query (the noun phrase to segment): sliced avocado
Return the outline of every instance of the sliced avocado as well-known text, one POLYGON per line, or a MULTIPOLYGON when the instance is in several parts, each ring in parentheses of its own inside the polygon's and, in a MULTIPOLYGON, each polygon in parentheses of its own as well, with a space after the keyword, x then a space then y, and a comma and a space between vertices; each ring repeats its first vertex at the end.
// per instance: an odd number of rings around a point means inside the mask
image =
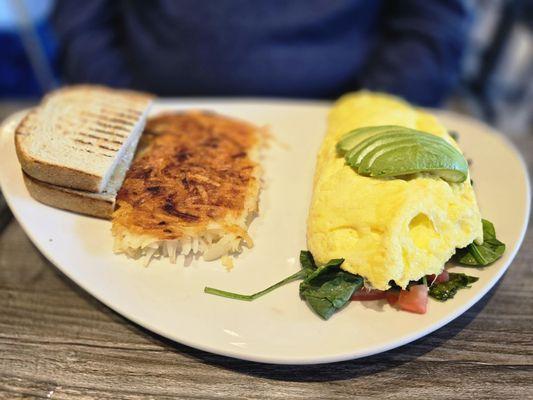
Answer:
POLYGON ((413 144, 417 143, 423 146, 427 146, 438 145, 438 142, 434 141, 431 139, 423 137, 413 137, 409 135, 409 136, 401 140, 395 141, 388 141, 381 145, 376 147, 364 156, 358 166, 358 173, 364 175, 369 175, 372 171, 372 167, 376 159, 377 159, 386 153, 400 148, 413 146, 413 144))
POLYGON ((359 143, 345 155, 346 160, 349 165, 355 168, 357 168, 364 156, 375 148, 386 143, 391 143, 409 138, 409 137, 414 138, 414 134, 397 130, 399 131, 391 131, 373 136, 366 139, 359 143))
POLYGON ((431 168, 434 165, 449 165, 446 161, 450 158, 450 154, 446 150, 438 149, 433 146, 423 142, 413 142, 396 148, 390 147, 381 152, 374 160, 367 172, 371 176, 386 175, 393 173, 409 173, 427 168, 431 168))
POLYGON ((454 170, 443 169, 441 170, 434 170, 431 172, 439 176, 444 180, 448 182, 457 183, 461 183, 465 181, 466 177, 465 172, 462 170, 458 170, 460 169, 454 170))
POLYGON ((341 155, 343 155, 352 149, 356 144, 369 137, 373 136, 377 134, 391 130, 399 127, 392 125, 385 125, 383 126, 373 126, 358 128, 351 131, 344 135, 338 143, 337 142, 336 148, 337 152, 341 155))
POLYGON ((366 170, 367 174, 373 177, 384 177, 399 176, 422 172, 429 172, 437 175, 450 182, 462 182, 468 177, 468 165, 462 154, 455 150, 452 146, 439 144, 417 142, 410 145, 403 145, 395 149, 390 149, 383 151, 380 155, 376 157, 371 166, 366 170))
POLYGON ((425 146, 441 146, 441 150, 448 153, 455 150, 449 146, 445 146, 445 143, 438 137, 431 135, 406 135, 402 140, 392 141, 388 141, 381 145, 376 147, 364 156, 358 167, 358 172, 361 174, 365 174, 369 173, 373 163, 377 158, 388 151, 418 143, 422 144, 425 146))
POLYGON ((349 133, 337 144, 337 150, 343 154, 347 164, 363 175, 374 177, 391 177, 423 172, 427 172, 437 175, 450 182, 462 182, 468 177, 468 165, 463 155, 453 146, 443 138, 429 133, 393 125, 360 128, 349 133))

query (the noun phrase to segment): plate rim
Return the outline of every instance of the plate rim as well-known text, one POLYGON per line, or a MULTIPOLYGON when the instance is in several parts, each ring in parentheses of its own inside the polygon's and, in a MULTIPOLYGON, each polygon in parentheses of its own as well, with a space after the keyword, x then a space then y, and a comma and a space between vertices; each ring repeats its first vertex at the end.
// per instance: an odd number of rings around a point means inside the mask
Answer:
MULTIPOLYGON (((218 355, 243 360, 268 364, 289 365, 311 365, 333 363, 362 358, 388 351, 405 345, 432 333, 446 325, 464 313, 489 293, 506 272, 514 260, 523 243, 527 230, 531 213, 531 181, 527 164, 515 145, 508 137, 500 133, 496 129, 477 119, 451 110, 433 109, 426 109, 438 117, 443 116, 464 120, 468 123, 478 125, 485 133, 498 136, 512 151, 514 155, 518 160, 525 177, 526 193, 526 217, 521 226, 520 237, 514 250, 509 256, 508 261, 484 287, 463 305, 455 309, 446 317, 428 326, 427 325, 385 345, 380 345, 371 346, 365 351, 344 352, 325 356, 303 357, 289 357, 285 358, 251 355, 228 348, 224 350, 205 344, 200 344, 186 338, 175 339, 155 326, 131 315, 119 306, 112 305, 89 289, 66 269, 61 268, 59 262, 55 262, 53 253, 43 249, 39 241, 34 237, 26 223, 21 217, 8 196, 4 196, 5 200, 24 232, 30 239, 32 243, 51 264, 83 290, 113 311, 119 314, 126 319, 157 334, 181 345, 218 355)), ((193 107, 204 104, 244 105, 277 104, 307 105, 328 107, 332 105, 332 101, 281 99, 237 98, 194 98, 178 99, 172 98, 158 99, 153 106, 180 105, 189 105, 193 107)), ((4 126, 15 116, 28 110, 19 111, 4 119, 0 126, 0 133, 5 134, 4 126)))

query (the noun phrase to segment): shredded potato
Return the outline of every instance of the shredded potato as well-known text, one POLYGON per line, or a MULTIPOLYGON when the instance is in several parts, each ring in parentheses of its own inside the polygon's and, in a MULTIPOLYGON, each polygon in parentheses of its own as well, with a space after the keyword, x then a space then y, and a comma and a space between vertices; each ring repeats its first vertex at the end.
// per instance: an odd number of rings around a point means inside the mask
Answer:
POLYGON ((113 215, 113 231, 116 252, 123 252, 133 257, 148 256, 148 263, 152 257, 165 256, 175 263, 178 255, 203 254, 204 259, 215 259, 233 252, 239 252, 243 241, 249 248, 254 244, 246 231, 250 217, 256 213, 260 183, 260 167, 258 163, 258 150, 261 144, 261 137, 259 129, 250 124, 207 112, 165 113, 148 121, 139 151, 117 196, 117 207, 113 215))

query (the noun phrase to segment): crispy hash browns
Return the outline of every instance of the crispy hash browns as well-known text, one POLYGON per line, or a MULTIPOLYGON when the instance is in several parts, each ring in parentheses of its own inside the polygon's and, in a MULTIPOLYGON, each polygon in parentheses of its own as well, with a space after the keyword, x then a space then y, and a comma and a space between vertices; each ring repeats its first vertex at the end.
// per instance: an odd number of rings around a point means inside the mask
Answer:
POLYGON ((260 167, 258 163, 258 153, 262 138, 259 129, 251 124, 212 113, 195 111, 183 113, 165 113, 148 120, 137 155, 117 196, 117 206, 112 218, 116 252, 123 252, 134 258, 145 256, 147 265, 153 257, 168 256, 173 263, 179 254, 186 256, 201 254, 206 261, 240 251, 242 242, 251 247, 252 241, 247 232, 248 224, 257 211, 258 198, 260 187, 260 167))

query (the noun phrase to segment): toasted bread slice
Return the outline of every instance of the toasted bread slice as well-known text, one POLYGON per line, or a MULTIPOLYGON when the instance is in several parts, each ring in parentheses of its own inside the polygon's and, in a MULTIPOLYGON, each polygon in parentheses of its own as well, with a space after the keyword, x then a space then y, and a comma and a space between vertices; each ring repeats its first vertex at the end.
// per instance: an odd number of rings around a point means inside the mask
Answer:
POLYGON ((15 139, 17 154, 24 172, 36 180, 53 185, 96 193, 104 193, 120 161, 131 146, 135 146, 142 132, 148 110, 152 102, 152 96, 131 91, 110 89, 98 86, 81 85, 63 88, 46 96, 38 107, 30 111, 16 128, 15 139))
POLYGON ((126 152, 121 158, 107 186, 103 192, 99 193, 78 190, 55 185, 40 181, 30 176, 23 171, 23 176, 26 187, 31 196, 42 203, 58 208, 104 219, 110 219, 114 210, 116 197, 133 158, 139 138, 136 138, 134 143, 128 148, 126 152))
POLYGON ((53 207, 75 212, 100 218, 110 219, 114 209, 116 193, 114 194, 105 192, 101 193, 96 193, 86 192, 45 183, 35 179, 23 172, 23 176, 24 182, 28 191, 32 197, 40 202, 53 207))
MULTIPOLYGON (((40 181, 22 172, 24 182, 30 195, 37 200, 45 204, 55 207, 96 217, 109 219, 114 209, 116 195, 123 181, 128 168, 134 155, 137 143, 136 140, 121 158, 105 190, 101 193, 95 193, 67 188, 40 181)), ((24 110, 12 115, 2 122, 0 129, 0 134, 13 136, 17 127, 24 118, 32 110, 24 110)))

